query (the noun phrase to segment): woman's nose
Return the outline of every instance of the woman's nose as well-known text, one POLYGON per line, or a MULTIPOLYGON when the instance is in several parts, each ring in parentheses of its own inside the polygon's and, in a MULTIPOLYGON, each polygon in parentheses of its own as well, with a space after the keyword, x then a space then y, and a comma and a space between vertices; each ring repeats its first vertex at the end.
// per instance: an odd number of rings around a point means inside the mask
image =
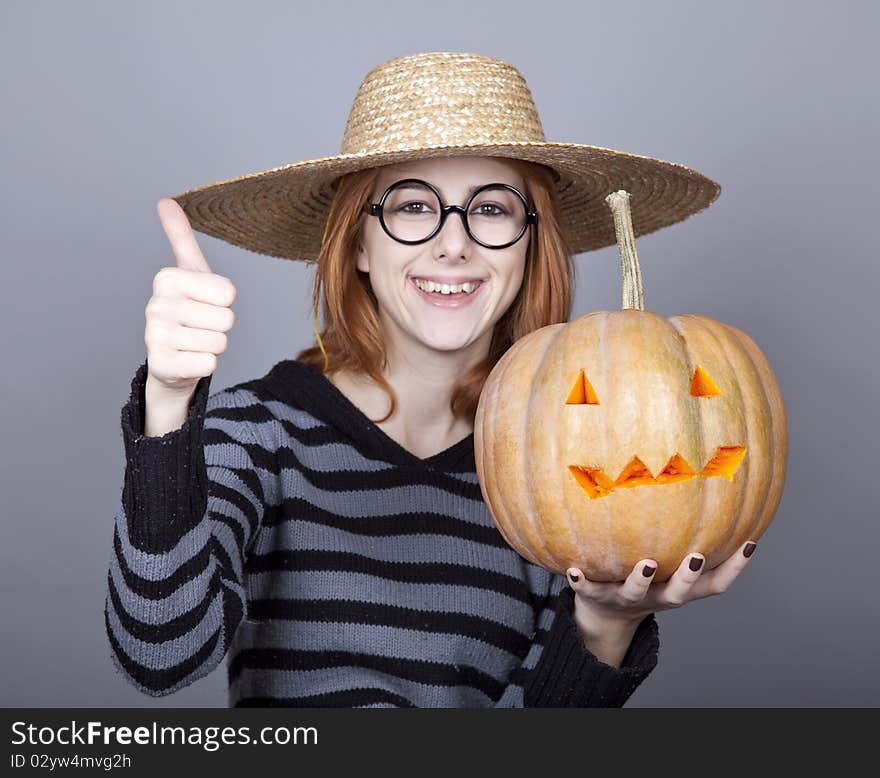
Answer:
POLYGON ((437 247, 442 255, 466 259, 471 241, 464 224, 465 211, 458 209, 449 212, 436 238, 437 247))

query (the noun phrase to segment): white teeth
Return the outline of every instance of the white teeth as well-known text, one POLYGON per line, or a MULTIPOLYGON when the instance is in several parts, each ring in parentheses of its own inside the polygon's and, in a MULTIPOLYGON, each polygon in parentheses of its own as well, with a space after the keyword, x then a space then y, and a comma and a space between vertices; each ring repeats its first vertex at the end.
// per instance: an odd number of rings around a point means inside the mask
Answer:
POLYGON ((443 294, 463 293, 470 294, 479 286, 480 282, 467 282, 463 284, 452 285, 446 284, 441 284, 420 279, 413 279, 415 284, 424 291, 429 292, 439 292, 443 294))

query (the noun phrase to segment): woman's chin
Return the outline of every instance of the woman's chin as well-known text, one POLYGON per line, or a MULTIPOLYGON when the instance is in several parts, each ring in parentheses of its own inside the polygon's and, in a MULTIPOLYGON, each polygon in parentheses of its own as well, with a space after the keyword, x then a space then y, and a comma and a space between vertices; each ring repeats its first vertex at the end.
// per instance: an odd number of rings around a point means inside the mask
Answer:
POLYGON ((429 348, 436 351, 449 352, 453 352, 463 350, 471 346, 477 338, 473 337, 469 334, 461 334, 449 333, 442 336, 435 332, 430 334, 423 333, 421 339, 422 343, 429 348))

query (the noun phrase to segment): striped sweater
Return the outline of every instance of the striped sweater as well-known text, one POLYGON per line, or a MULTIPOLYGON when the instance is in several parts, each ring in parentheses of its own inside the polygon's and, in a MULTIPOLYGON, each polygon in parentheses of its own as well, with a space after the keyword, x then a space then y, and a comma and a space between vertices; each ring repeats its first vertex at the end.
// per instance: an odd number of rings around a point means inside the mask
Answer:
POLYGON ((105 602, 105 624, 113 663, 125 679, 146 695, 168 695, 213 671, 226 657, 229 706, 356 707, 620 707, 657 663, 658 629, 653 614, 642 620, 619 669, 599 661, 585 646, 573 618, 573 593, 565 578, 531 564, 505 544, 482 498, 474 462, 473 434, 434 456, 422 460, 394 441, 317 370, 295 360, 283 360, 262 377, 209 395, 210 376, 199 381, 183 426, 160 437, 143 436, 146 360, 137 370, 120 417, 126 462, 121 501, 115 520, 105 602))

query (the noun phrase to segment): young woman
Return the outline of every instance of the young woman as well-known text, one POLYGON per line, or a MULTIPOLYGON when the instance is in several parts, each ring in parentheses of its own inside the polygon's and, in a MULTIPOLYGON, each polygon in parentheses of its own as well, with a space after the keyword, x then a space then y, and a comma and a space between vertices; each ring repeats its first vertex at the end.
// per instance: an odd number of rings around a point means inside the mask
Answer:
POLYGON ((692 187, 657 200, 650 225, 680 220, 718 195, 711 182, 683 167, 592 147, 545 143, 523 79, 511 66, 482 56, 444 53, 402 57, 370 71, 355 100, 340 155, 223 182, 158 202, 159 215, 178 262, 157 272, 146 316, 147 357, 136 373, 122 416, 127 465, 108 578, 106 627, 115 665, 135 687, 150 695, 166 695, 203 677, 227 657, 230 706, 621 706, 657 663, 658 636, 655 612, 724 590, 748 562, 744 552, 701 575, 702 554, 695 548, 668 582, 652 584, 653 560, 642 560, 624 582, 597 585, 572 568, 568 581, 523 559, 502 540, 482 499, 474 463, 473 421, 481 387, 496 361, 517 339, 541 326, 568 320, 572 302, 572 254, 615 240, 597 225, 599 197, 587 200, 590 188, 603 193, 621 182, 638 189, 637 174, 687 178, 692 187), (232 325, 233 282, 210 271, 191 225, 262 253, 316 260, 315 302, 323 301, 324 326, 313 347, 275 365, 266 375, 210 395, 210 381, 232 325))

